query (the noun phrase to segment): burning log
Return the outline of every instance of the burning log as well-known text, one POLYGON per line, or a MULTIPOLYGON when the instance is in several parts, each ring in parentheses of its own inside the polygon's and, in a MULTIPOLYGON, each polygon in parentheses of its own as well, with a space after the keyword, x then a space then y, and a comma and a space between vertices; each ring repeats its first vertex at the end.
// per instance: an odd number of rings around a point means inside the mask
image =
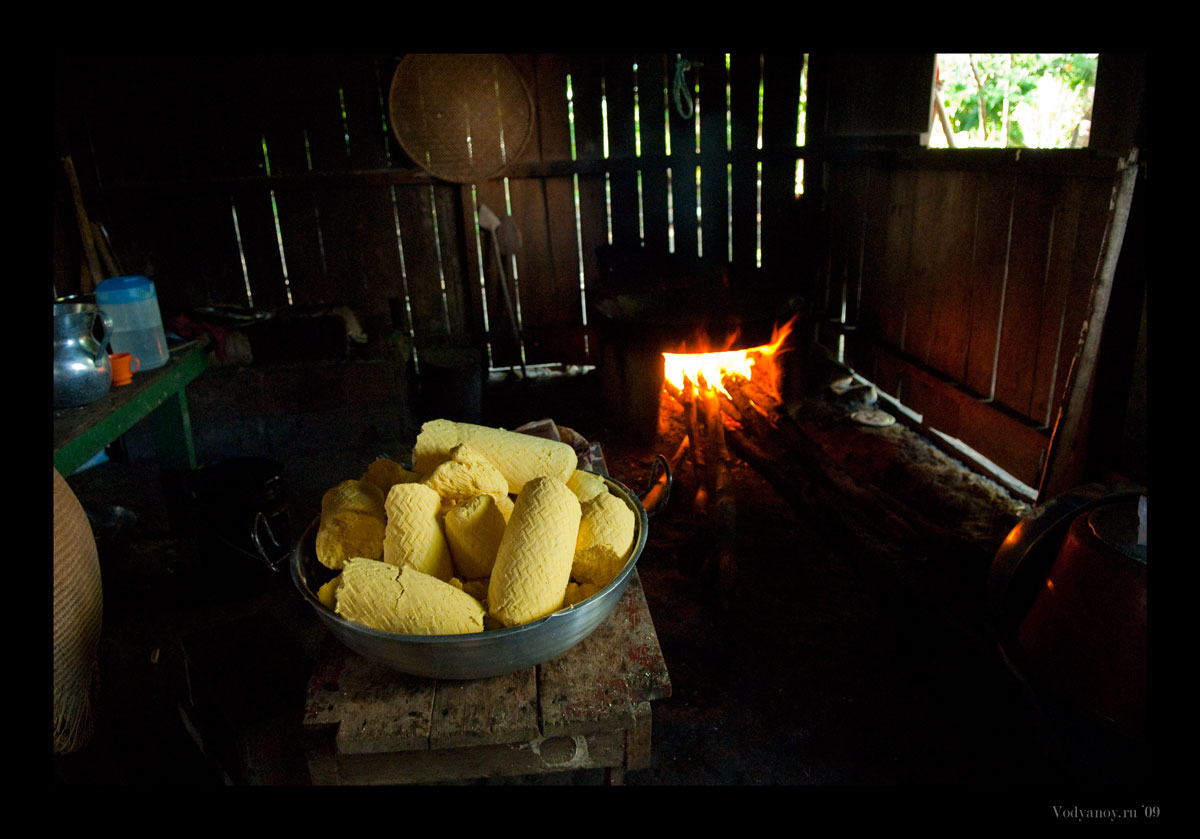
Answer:
POLYGON ((718 591, 722 599, 722 605, 726 606, 733 593, 736 571, 733 552, 736 532, 736 506, 729 463, 730 459, 725 436, 725 425, 717 393, 712 387, 704 386, 702 390, 704 399, 707 434, 704 444, 711 455, 708 471, 709 491, 712 502, 713 548, 711 556, 713 563, 710 573, 715 574, 718 591))
POLYGON ((930 584, 949 577, 935 573, 954 565, 956 576, 987 565, 989 557, 980 553, 980 545, 914 510, 909 504, 850 474, 791 416, 781 400, 778 368, 771 359, 781 344, 744 351, 751 363, 731 352, 701 353, 692 357, 667 353, 664 401, 676 400, 686 427, 686 436, 696 484, 695 513, 709 524, 702 535, 705 541, 699 557, 726 607, 735 577, 736 500, 732 484, 731 457, 738 456, 818 528, 850 547, 853 553, 885 567, 893 579, 924 597, 930 584), (708 387, 705 379, 721 382, 716 388, 708 387))
POLYGON ((680 399, 683 404, 688 438, 693 441, 691 448, 691 459, 696 492, 694 499, 694 511, 701 516, 706 515, 708 503, 708 492, 707 469, 704 447, 699 431, 697 396, 694 385, 689 378, 685 383, 680 399))

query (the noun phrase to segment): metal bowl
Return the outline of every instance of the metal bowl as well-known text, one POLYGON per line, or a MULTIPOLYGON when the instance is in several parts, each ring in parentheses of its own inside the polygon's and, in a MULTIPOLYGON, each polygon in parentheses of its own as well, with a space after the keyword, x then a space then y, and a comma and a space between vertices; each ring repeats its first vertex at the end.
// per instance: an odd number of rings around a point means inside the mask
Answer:
POLYGON ((321 604, 315 592, 336 574, 316 560, 315 539, 320 517, 313 520, 292 551, 290 566, 293 582, 320 619, 343 644, 367 658, 400 672, 429 678, 466 680, 509 674, 545 662, 569 650, 593 632, 612 613, 623 594, 648 539, 648 514, 640 501, 626 486, 602 475, 611 492, 624 500, 635 513, 635 545, 623 569, 611 583, 588 599, 525 625, 462 635, 403 635, 376 630, 346 619, 321 604))

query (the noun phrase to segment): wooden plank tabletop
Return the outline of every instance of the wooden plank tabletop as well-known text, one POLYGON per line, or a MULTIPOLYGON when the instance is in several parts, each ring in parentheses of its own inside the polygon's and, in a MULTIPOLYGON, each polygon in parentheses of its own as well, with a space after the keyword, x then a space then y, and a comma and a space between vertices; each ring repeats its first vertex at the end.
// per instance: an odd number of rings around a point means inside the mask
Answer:
POLYGON ((517 673, 478 680, 434 680, 398 673, 358 655, 329 636, 310 680, 303 724, 311 743, 332 731, 337 754, 358 755, 527 743, 545 737, 627 729, 634 723, 636 704, 670 696, 670 681, 639 578, 635 571, 613 613, 587 638, 558 658, 517 673))

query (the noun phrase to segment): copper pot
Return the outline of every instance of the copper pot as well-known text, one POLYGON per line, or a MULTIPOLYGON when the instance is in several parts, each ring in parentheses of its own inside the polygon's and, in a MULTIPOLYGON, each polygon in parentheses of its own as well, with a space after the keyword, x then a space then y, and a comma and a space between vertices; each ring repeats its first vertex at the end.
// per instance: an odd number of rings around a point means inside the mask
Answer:
POLYGON ((1023 598, 1014 593, 1013 557, 998 554, 992 574, 1002 571, 1010 590, 999 626, 1001 647, 1024 676, 1039 687, 1108 728, 1133 740, 1144 741, 1147 732, 1146 545, 1138 545, 1138 493, 1109 493, 1080 506, 1047 511, 1058 520, 1044 523, 1041 543, 1027 545, 1019 560, 1027 567, 1023 598))

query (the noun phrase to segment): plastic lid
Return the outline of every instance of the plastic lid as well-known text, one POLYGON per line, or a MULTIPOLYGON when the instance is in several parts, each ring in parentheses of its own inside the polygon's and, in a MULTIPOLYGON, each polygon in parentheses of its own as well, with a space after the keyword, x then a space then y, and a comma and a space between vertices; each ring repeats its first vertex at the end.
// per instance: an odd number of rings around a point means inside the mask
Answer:
POLYGON ((135 302, 148 299, 154 296, 154 285, 147 277, 139 275, 129 275, 109 278, 100 282, 95 288, 96 299, 111 303, 135 302))

